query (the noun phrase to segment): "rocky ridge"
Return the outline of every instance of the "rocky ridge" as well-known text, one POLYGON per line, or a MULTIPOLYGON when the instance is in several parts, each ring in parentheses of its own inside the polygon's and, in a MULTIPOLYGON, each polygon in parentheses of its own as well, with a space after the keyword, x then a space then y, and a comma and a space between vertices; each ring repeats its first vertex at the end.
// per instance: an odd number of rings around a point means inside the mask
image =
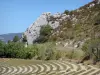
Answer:
POLYGON ((24 33, 24 35, 26 35, 27 36, 28 44, 32 44, 34 40, 36 40, 37 37, 39 37, 41 26, 49 24, 54 30, 56 28, 61 24, 59 23, 67 18, 70 18, 70 15, 63 14, 57 13, 53 15, 49 12, 46 13, 43 13, 32 25, 28 28, 27 29, 24 33))
MULTIPOLYGON (((86 39, 91 37, 92 32, 90 34, 90 30, 91 32, 93 27, 93 24, 95 24, 98 17, 96 16, 99 16, 100 12, 99 11, 100 4, 99 6, 100 2, 100 0, 94 0, 93 2, 89 2, 91 3, 84 5, 86 6, 80 7, 80 8, 73 11, 70 11, 70 14, 66 14, 62 13, 61 15, 61 13, 51 14, 50 12, 44 13, 30 26, 27 29, 24 33, 27 37, 28 44, 32 44, 33 42, 34 41, 39 37, 40 33, 41 26, 49 24, 53 29, 56 29, 50 37, 51 38, 53 38, 59 41, 59 38, 61 42, 62 38, 64 40, 72 38, 74 38, 74 42, 75 41, 78 39, 79 41, 79 38, 83 39, 82 41, 83 43, 85 39, 86 41, 86 39), (87 25, 87 29, 86 27, 87 25)), ((98 31, 96 32, 97 34, 95 35, 98 35, 98 31)))

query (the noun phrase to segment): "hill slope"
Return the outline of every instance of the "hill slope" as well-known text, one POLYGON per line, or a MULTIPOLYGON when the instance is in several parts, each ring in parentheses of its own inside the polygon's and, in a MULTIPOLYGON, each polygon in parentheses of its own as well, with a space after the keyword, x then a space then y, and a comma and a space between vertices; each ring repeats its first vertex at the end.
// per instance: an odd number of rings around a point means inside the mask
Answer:
POLYGON ((80 7, 80 8, 73 11, 71 11, 68 13, 66 13, 66 15, 70 15, 70 18, 68 19, 66 19, 60 23, 60 25, 53 33, 50 37, 50 40, 55 40, 60 41, 69 39, 68 40, 80 41, 84 41, 85 39, 94 38, 99 38, 100 36, 100 4, 98 4, 99 2, 94 1, 90 3, 85 5, 86 6, 80 7))
POLYGON ((40 34, 40 30, 41 26, 49 24, 52 28, 53 27, 54 30, 52 35, 50 36, 49 40, 54 41, 72 40, 77 41, 83 41, 89 38, 96 38, 100 37, 100 33, 99 35, 100 29, 100 0, 96 0, 92 2, 89 2, 91 3, 84 5, 86 6, 80 7, 80 8, 73 11, 69 11, 68 13, 61 13, 63 14, 58 13, 54 14, 46 13, 42 14, 28 29, 27 27, 27 30, 23 33, 27 36, 28 44, 32 44, 35 39, 36 41, 36 38, 38 38, 40 34))

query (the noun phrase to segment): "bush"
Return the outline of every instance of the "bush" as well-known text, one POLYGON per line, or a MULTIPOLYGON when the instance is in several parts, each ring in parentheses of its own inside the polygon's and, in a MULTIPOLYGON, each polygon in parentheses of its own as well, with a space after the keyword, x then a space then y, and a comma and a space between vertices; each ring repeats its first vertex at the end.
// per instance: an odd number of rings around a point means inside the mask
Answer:
POLYGON ((4 50, 4 46, 5 46, 4 42, 0 40, 0 57, 3 57, 5 52, 4 50))
POLYGON ((69 10, 65 10, 64 13, 64 14, 68 15, 70 13, 69 10))
POLYGON ((48 60, 52 59, 52 57, 54 53, 52 49, 51 48, 47 48, 49 49, 46 49, 45 54, 46 60, 48 60))
POLYGON ((54 45, 55 47, 54 43, 53 43, 47 42, 49 43, 36 44, 35 46, 38 51, 37 59, 40 60, 48 60, 56 58, 55 57, 55 53, 54 55, 55 51, 54 53, 55 50, 54 45))
POLYGON ((26 42, 27 42, 27 36, 25 35, 23 35, 23 40, 21 41, 26 42))
POLYGON ((46 36, 51 34, 52 28, 50 25, 45 25, 41 27, 40 31, 40 35, 46 36))
POLYGON ((82 49, 85 53, 85 55, 89 55, 91 58, 91 60, 92 58, 94 62, 99 61, 100 61, 100 39, 89 39, 91 40, 87 40, 84 44, 82 48, 82 49))
POLYGON ((24 56, 22 56, 24 52, 24 45, 22 43, 16 42, 17 43, 13 42, 11 42, 5 45, 5 57, 10 58, 24 58, 24 56))
POLYGON ((24 44, 19 42, 10 42, 7 44, 4 43, 0 41, 0 57, 12 58, 16 58, 29 59, 33 58, 34 56, 38 54, 38 50, 34 47, 36 46, 29 47, 25 48, 27 47, 24 47, 24 44))
POLYGON ((47 36, 44 36, 43 35, 39 36, 35 41, 32 42, 34 43, 38 42, 39 43, 43 43, 47 41, 48 40, 47 36))
POLYGON ((45 25, 41 27, 40 32, 40 36, 34 41, 33 42, 33 43, 38 42, 39 43, 43 43, 47 41, 48 41, 50 35, 52 30, 52 27, 49 25, 45 25))
POLYGON ((13 39, 13 42, 18 42, 19 41, 19 37, 17 36, 16 35, 13 39))

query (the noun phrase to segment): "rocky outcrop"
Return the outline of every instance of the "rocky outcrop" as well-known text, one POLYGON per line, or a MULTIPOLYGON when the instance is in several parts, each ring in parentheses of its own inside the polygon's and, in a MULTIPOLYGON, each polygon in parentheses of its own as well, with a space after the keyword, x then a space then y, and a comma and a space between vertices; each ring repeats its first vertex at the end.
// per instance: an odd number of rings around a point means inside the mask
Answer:
POLYGON ((100 4, 100 0, 93 0, 98 4, 100 4))
POLYGON ((24 33, 24 35, 26 35, 28 43, 28 44, 32 44, 34 40, 38 39, 36 38, 39 37, 41 26, 49 24, 54 30, 56 28, 61 24, 59 23, 67 18, 70 18, 70 15, 63 14, 57 13, 53 15, 49 12, 45 13, 43 13, 31 26, 30 25, 28 29, 27 27, 27 29, 24 33))

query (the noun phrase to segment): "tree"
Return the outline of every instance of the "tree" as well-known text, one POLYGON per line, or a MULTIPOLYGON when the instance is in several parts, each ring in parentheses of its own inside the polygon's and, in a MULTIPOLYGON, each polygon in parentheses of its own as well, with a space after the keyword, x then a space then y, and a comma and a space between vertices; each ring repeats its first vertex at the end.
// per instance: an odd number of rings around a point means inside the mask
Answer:
POLYGON ((27 42, 27 36, 25 35, 23 35, 23 42, 27 42))
POLYGON ((3 57, 4 55, 4 51, 5 53, 4 49, 5 43, 4 42, 0 40, 0 57, 3 57))
POLYGON ((45 36, 50 35, 51 31, 52 31, 52 27, 49 25, 45 25, 41 27, 40 31, 40 35, 41 35, 45 36))
POLYGON ((33 42, 33 43, 38 42, 39 43, 43 43, 47 41, 50 35, 52 30, 53 30, 51 26, 49 25, 45 25, 41 27, 40 32, 40 36, 34 41, 33 42))
POLYGON ((70 13, 69 10, 65 10, 64 13, 64 14, 68 15, 70 13))
POLYGON ((17 36, 16 35, 13 39, 13 42, 18 42, 19 41, 19 37, 17 36))
POLYGON ((9 40, 8 39, 8 43, 11 43, 13 41, 9 40))

